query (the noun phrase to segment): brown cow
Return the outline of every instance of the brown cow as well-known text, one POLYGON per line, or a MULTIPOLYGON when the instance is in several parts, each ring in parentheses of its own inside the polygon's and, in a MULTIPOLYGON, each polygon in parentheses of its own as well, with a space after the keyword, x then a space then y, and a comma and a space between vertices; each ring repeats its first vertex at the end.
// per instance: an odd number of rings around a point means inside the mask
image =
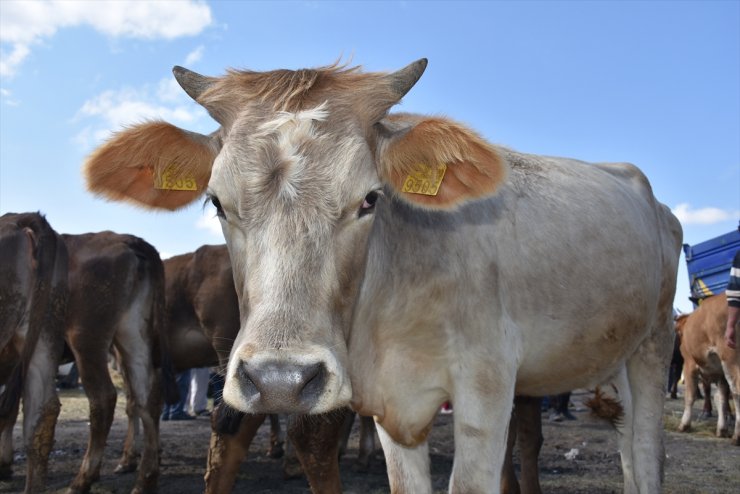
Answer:
POLYGON ((55 377, 62 350, 68 291, 67 282, 67 251, 64 243, 42 215, 35 213, 14 214, 9 212, 0 218, 0 387, 2 391, 0 395, 0 479, 11 476, 12 448, 12 430, 17 417, 21 395, 24 403, 24 446, 28 457, 25 492, 37 492, 43 488, 48 458, 53 442, 54 431, 60 406, 55 387, 55 377))
MULTIPOLYGON (((174 367, 178 371, 190 368, 220 365, 225 367, 235 338, 240 328, 240 315, 229 256, 225 245, 213 246, 205 245, 194 252, 172 257, 164 261, 166 310, 165 327, 170 342, 174 367)), ((205 478, 207 493, 226 493, 231 491, 240 465, 257 430, 266 418, 264 414, 246 415, 220 403, 212 415, 213 428, 205 478)), ((312 485, 323 486, 317 491, 326 492, 339 487, 338 466, 323 471, 324 466, 315 463, 303 465, 312 485)), ((289 433, 294 439, 308 428, 315 426, 326 431, 330 438, 338 437, 341 416, 333 416, 317 424, 305 424, 301 421, 289 419, 289 433)), ((312 441, 297 439, 302 445, 313 448, 316 457, 336 458, 338 446, 330 446, 331 441, 312 441)), ((274 450, 282 442, 276 417, 271 417, 272 434, 271 446, 274 450)), ((286 476, 291 476, 290 466, 286 465, 286 476)))
MULTIPOLYGON (((155 248, 138 237, 107 232, 63 236, 69 252, 69 284, 70 288, 69 315, 66 337, 77 363, 81 380, 90 403, 90 436, 86 453, 79 471, 68 492, 87 492, 99 475, 104 447, 113 419, 117 394, 107 367, 110 350, 113 349, 120 364, 126 389, 128 416, 140 419, 143 425, 144 442, 137 480, 132 493, 155 491, 159 472, 159 414, 161 409, 160 378, 154 367, 161 364, 163 369, 172 368, 168 360, 167 340, 160 337, 164 311, 164 273, 162 263, 155 248)), ((129 471, 136 467, 136 459, 133 444, 133 432, 131 428, 117 471, 129 471)), ((165 393, 170 396, 175 382, 165 378, 165 393)))
POLYGON ((727 321, 727 296, 723 293, 705 299, 693 313, 679 316, 676 320, 675 329, 681 339, 681 352, 684 358, 685 398, 685 408, 679 427, 679 431, 688 431, 691 426, 692 405, 695 400, 698 379, 700 375, 708 380, 718 382, 718 419, 716 433, 718 437, 729 435, 728 426, 729 405, 728 400, 731 391, 735 409, 735 426, 731 441, 735 445, 740 445, 740 352, 729 348, 724 342, 724 332, 727 321))

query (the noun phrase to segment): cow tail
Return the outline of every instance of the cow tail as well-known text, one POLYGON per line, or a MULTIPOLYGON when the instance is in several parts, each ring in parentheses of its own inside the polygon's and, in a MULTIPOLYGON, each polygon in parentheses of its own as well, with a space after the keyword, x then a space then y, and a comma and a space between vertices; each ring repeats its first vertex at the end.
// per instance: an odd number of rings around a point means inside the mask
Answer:
POLYGON ((623 423, 624 415, 624 410, 621 404, 617 399, 607 395, 597 386, 594 392, 594 396, 586 401, 585 405, 590 408, 593 415, 609 422, 612 426, 616 427, 623 423))
POLYGON ((58 349, 58 354, 53 357, 58 361, 61 357, 64 327, 66 322, 68 290, 67 269, 67 253, 65 244, 40 213, 22 218, 17 225, 19 229, 28 229, 32 232, 33 255, 37 263, 29 317, 28 337, 24 345, 19 363, 13 370, 10 378, 0 399, 0 418, 4 419, 15 413, 19 404, 28 367, 38 340, 43 332, 46 337, 54 338, 54 348, 58 349))
POLYGON ((18 363, 13 370, 11 376, 5 386, 5 388, 0 396, 0 423, 10 420, 16 414, 18 405, 19 405, 23 387, 23 367, 22 363, 18 363))
POLYGON ((170 348, 169 336, 165 327, 165 291, 164 268, 162 263, 157 255, 156 273, 154 277, 155 283, 155 298, 152 307, 152 318, 159 351, 159 366, 161 374, 161 382, 165 403, 169 405, 177 403, 181 399, 176 380, 176 376, 170 348))

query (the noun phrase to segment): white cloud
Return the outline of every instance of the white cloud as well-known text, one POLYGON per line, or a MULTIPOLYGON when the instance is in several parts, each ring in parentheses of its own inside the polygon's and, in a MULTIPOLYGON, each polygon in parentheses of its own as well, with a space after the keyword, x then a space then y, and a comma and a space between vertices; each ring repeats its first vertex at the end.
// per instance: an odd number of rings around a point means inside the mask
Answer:
POLYGON ((20 101, 16 100, 17 99, 12 98, 12 94, 10 90, 4 88, 0 88, 0 96, 5 104, 9 106, 20 106, 20 101))
POLYGON ((191 66, 201 60, 205 49, 203 45, 199 45, 197 48, 187 55, 184 65, 191 66))
POLYGON ((169 79, 160 80, 155 89, 150 86, 145 86, 139 89, 125 88, 118 90, 107 90, 86 101, 76 114, 74 121, 86 119, 95 119, 96 123, 88 126, 78 133, 75 140, 86 150, 106 139, 111 133, 124 127, 148 120, 164 120, 174 124, 192 127, 195 123, 206 119, 207 114, 204 109, 194 104, 174 80, 169 79))
POLYGON ((89 26, 106 36, 148 39, 173 39, 179 37, 196 35, 213 22, 210 7, 200 0, 159 0, 154 3, 134 0, 111 0, 104 2, 94 2, 87 0, 2 0, 0 6, 0 76, 13 76, 18 67, 30 52, 31 46, 54 35, 58 29, 80 26, 89 26))
POLYGON ((206 209, 196 223, 196 227, 207 231, 213 235, 218 237, 223 241, 223 233, 221 227, 220 221, 212 209, 206 208, 206 209))
POLYGON ((740 218, 740 211, 732 211, 724 210, 719 208, 709 207, 697 209, 692 209, 691 205, 687 203, 681 203, 672 210, 673 213, 683 225, 699 224, 706 225, 717 223, 724 221, 740 218))

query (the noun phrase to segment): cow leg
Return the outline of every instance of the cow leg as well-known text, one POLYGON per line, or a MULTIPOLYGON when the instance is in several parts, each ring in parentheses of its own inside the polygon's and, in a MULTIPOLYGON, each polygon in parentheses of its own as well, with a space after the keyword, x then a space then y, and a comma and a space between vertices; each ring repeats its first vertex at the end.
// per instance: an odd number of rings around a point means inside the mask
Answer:
MULTIPOLYGON (((139 436, 139 421, 136 412, 135 402, 128 377, 124 381, 126 397, 126 410, 128 426, 121 459, 119 461, 114 471, 117 474, 135 472, 138 462, 137 440, 139 436)), ((120 363, 120 354, 118 360, 120 363)))
POLYGON ((716 428, 716 437, 729 437, 728 431, 729 401, 729 387, 727 381, 723 379, 718 379, 715 396, 718 412, 718 416, 716 428))
POLYGON ((342 410, 319 415, 307 416, 290 416, 288 426, 288 436, 292 443, 314 494, 342 494, 339 470, 338 453, 340 430, 347 414, 352 413, 348 408, 342 410))
POLYGON ((339 460, 343 457, 346 452, 350 435, 351 435, 352 426, 354 422, 356 414, 352 413, 346 415, 345 419, 341 427, 340 434, 340 441, 339 445, 338 454, 339 460))
POLYGON ((235 412, 231 410, 227 411, 225 404, 221 403, 213 412, 211 417, 212 429, 205 476, 205 494, 229 494, 232 490, 241 462, 246 456, 250 445, 258 429, 265 419, 265 415, 252 415, 238 414, 235 418, 237 422, 235 431, 223 432, 218 432, 220 418, 223 414, 235 412))
MULTIPOLYGON (((474 393, 472 386, 463 387, 460 393, 453 398, 454 408, 454 431, 455 451, 453 467, 450 482, 450 494, 458 494, 472 492, 486 492, 495 491, 500 488, 506 450, 502 445, 506 445, 514 398, 513 379, 510 388, 489 389, 487 393, 474 393)), ((494 372, 491 368, 485 375, 467 375, 468 382, 494 381, 488 373, 494 372)), ((507 370, 501 369, 501 373, 505 375, 507 370)))
MULTIPOLYGON (((364 472, 368 470, 371 459, 375 451, 375 423, 372 417, 368 417, 360 416, 360 433, 358 457, 357 461, 355 463, 358 471, 364 472)), ((354 416, 354 413, 348 415, 354 416)))
POLYGON ((285 449, 283 459, 283 477, 285 480, 296 479, 303 477, 304 472, 294 446, 292 440, 288 439, 285 444, 285 449))
POLYGON ((392 494, 431 494, 432 491, 428 442, 425 440, 413 448, 404 447, 393 440, 379 423, 375 423, 385 457, 388 477, 392 494))
POLYGON ((53 445, 55 428, 61 405, 56 392, 55 383, 61 340, 55 342, 42 335, 39 339, 26 374, 23 397, 24 409, 24 434, 27 457, 27 472, 25 489, 27 493, 37 492, 43 489, 46 475, 49 455, 53 445))
POLYGON ((285 436, 280 424, 280 417, 276 414, 269 414, 270 426, 270 447, 267 453, 268 457, 275 459, 281 458, 284 454, 284 448, 285 436))
POLYGON ((724 374, 727 378, 728 390, 732 397, 734 403, 735 415, 735 421, 734 430, 732 438, 732 444, 736 446, 740 446, 740 365, 737 364, 738 360, 736 358, 735 361, 729 364, 723 360, 722 363, 724 374))
MULTIPOLYGON (((632 401, 630 408, 625 407, 625 421, 628 425, 627 432, 621 439, 622 452, 631 447, 636 491, 644 494, 660 492, 663 478, 663 463, 665 456, 663 437, 663 422, 662 417, 665 403, 664 378, 670 359, 670 339, 673 334, 671 319, 667 316, 664 322, 660 322, 653 327, 649 336, 637 349, 627 362, 627 374, 632 401)), ((628 489, 627 479, 625 476, 625 493, 628 489)))
POLYGON ((698 369, 693 360, 686 360, 684 363, 684 368, 683 372, 685 381, 684 406, 684 411, 678 429, 679 431, 684 432, 689 431, 691 428, 692 408, 698 388, 698 369))
POLYGON ((0 419, 0 480, 9 480, 12 476, 13 448, 13 429, 16 422, 20 404, 20 400, 18 400, 8 414, 0 419))
POLYGON ((109 431, 113 420, 117 394, 107 367, 108 351, 104 342, 96 348, 84 347, 81 352, 79 346, 73 340, 70 345, 75 355, 81 381, 90 405, 90 434, 86 451, 79 471, 67 491, 68 494, 88 492, 93 482, 98 479, 104 449, 109 431))
POLYGON ((703 393, 696 393, 699 398, 703 397, 703 406, 702 411, 699 417, 701 419, 707 419, 713 416, 712 408, 711 389, 711 382, 704 377, 699 378, 701 379, 697 379, 697 383, 696 385, 698 391, 698 384, 701 383, 703 393))
POLYGON ((131 493, 144 493, 156 491, 159 472, 159 447, 158 426, 159 416, 156 410, 161 404, 158 375, 155 371, 151 357, 151 345, 141 337, 140 327, 142 321, 132 323, 130 327, 118 332, 116 336, 116 346, 121 355, 120 361, 127 383, 130 395, 127 401, 127 414, 130 420, 136 420, 137 416, 141 421, 143 432, 143 441, 141 457, 136 483, 131 493), (121 336, 123 332, 127 333, 127 337, 121 336))
POLYGON ((521 396, 515 398, 515 413, 517 417, 516 426, 516 435, 520 454, 521 466, 520 486, 523 493, 528 494, 541 494, 538 470, 538 458, 543 442, 541 419, 541 398, 521 396))
POLYGON ((514 448, 517 438, 519 417, 518 414, 520 407, 517 401, 518 397, 514 401, 515 404, 511 415, 509 427, 509 432, 507 436, 507 443, 501 477, 501 494, 521 494, 520 486, 515 471, 513 460, 513 454, 514 448))

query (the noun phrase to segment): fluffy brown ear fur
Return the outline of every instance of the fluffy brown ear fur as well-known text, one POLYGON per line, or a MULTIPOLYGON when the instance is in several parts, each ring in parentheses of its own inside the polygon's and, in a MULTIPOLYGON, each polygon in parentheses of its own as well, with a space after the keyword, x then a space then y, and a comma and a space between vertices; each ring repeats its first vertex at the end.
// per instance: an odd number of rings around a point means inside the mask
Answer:
POLYGON ((138 125, 115 134, 112 138, 90 155, 83 166, 83 173, 90 191, 116 201, 130 201, 145 207, 175 210, 192 202, 202 195, 209 180, 212 166, 217 152, 209 137, 183 130, 165 122, 157 121, 138 125), (193 185, 197 190, 169 190, 161 188, 163 176, 168 182, 187 181, 191 189, 193 185))
POLYGON ((504 160, 489 143, 473 131, 455 122, 443 118, 419 117, 400 114, 386 117, 391 121, 409 120, 413 125, 399 135, 391 138, 391 142, 384 146, 378 157, 380 174, 395 188, 404 199, 418 206, 433 209, 449 209, 467 201, 492 195, 506 178, 508 168, 504 160), (418 170, 422 166, 436 168, 441 164, 447 165, 447 169, 436 196, 401 192, 408 175, 418 170))

